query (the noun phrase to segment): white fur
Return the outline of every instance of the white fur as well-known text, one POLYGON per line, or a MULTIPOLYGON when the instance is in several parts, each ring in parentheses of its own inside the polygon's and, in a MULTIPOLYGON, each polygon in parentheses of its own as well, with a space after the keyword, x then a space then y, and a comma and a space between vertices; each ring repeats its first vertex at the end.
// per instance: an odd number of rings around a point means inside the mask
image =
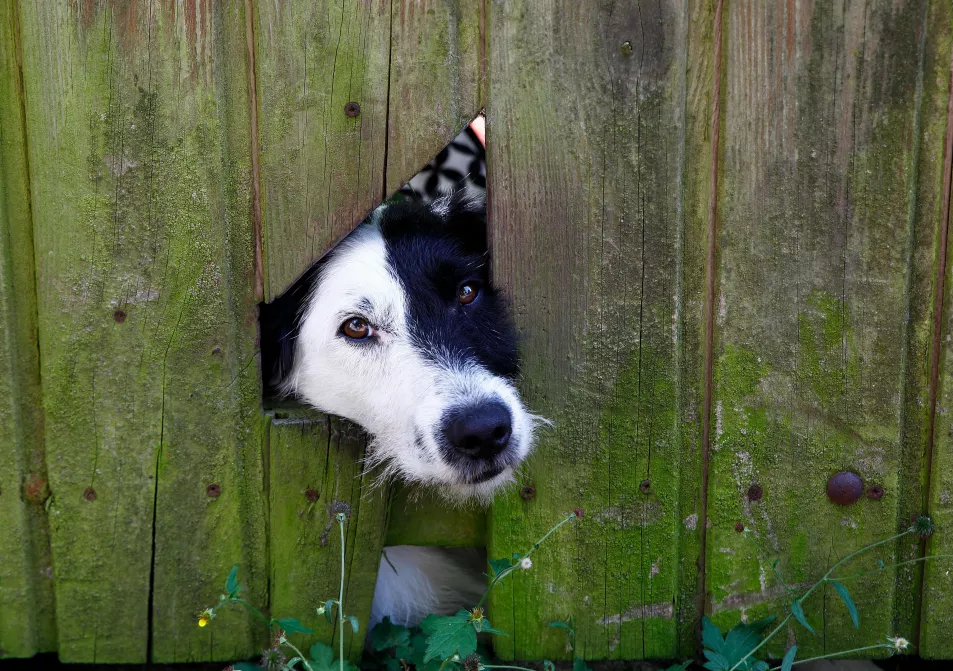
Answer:
POLYGON ((380 564, 370 619, 369 630, 386 616, 395 624, 414 626, 428 614, 452 614, 464 606, 474 607, 488 586, 481 574, 482 560, 476 553, 432 547, 394 546, 386 548, 380 564))
POLYGON ((521 462, 532 448, 534 417, 526 411, 513 384, 472 362, 461 364, 447 358, 436 362, 424 357, 410 340, 405 289, 387 264, 385 242, 373 222, 359 228, 342 245, 322 271, 303 316, 296 346, 295 366, 284 388, 321 410, 346 417, 365 428, 373 437, 368 461, 371 466, 381 464, 383 476, 397 475, 407 480, 437 485, 440 493, 457 499, 477 497, 488 501, 495 489, 513 478, 510 466, 488 481, 476 484, 463 482, 463 475, 442 458, 438 442, 441 417, 448 408, 497 398, 509 408, 513 431, 508 449, 515 464, 521 462), (371 323, 380 340, 356 344, 338 335, 342 323, 356 315, 371 323))

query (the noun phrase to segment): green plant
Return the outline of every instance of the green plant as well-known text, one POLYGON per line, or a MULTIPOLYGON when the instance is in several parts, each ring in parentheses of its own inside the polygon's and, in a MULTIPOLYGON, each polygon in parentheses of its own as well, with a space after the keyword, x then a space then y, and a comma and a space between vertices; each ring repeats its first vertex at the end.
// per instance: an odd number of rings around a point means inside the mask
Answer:
POLYGON ((845 604, 854 626, 859 628, 859 613, 844 582, 890 568, 949 555, 929 556, 888 566, 882 562, 876 571, 839 577, 833 576, 837 570, 863 553, 908 535, 929 536, 933 531, 933 524, 928 516, 920 516, 904 531, 856 550, 837 562, 816 582, 800 595, 786 584, 779 572, 777 559, 771 565, 779 581, 791 596, 790 610, 775 628, 764 634, 776 619, 772 616, 752 623, 738 623, 725 636, 706 616, 702 621, 702 642, 705 659, 704 668, 714 671, 789 671, 793 666, 810 661, 882 649, 889 650, 891 654, 904 651, 910 643, 901 637, 886 637, 886 642, 822 655, 806 659, 796 660, 798 645, 793 645, 787 650, 780 665, 771 667, 766 660, 756 658, 755 654, 760 650, 793 619, 813 635, 814 631, 804 615, 803 603, 823 585, 830 584, 845 604))
POLYGON ((336 616, 339 626, 339 653, 336 661, 332 647, 320 642, 311 645, 307 656, 286 637, 288 633, 316 634, 313 630, 305 626, 296 618, 267 618, 241 596, 242 588, 238 582, 238 563, 233 566, 226 581, 226 593, 221 595, 217 605, 202 612, 199 617, 198 627, 206 627, 215 617, 218 609, 231 604, 238 604, 243 606, 256 617, 265 622, 272 633, 271 646, 264 650, 259 664, 242 662, 232 665, 232 669, 246 671, 293 671, 299 664, 309 671, 359 671, 344 659, 343 645, 345 620, 349 623, 355 635, 359 632, 358 618, 344 613, 343 596, 345 573, 345 538, 344 525, 351 513, 348 504, 337 502, 331 506, 331 512, 338 523, 341 543, 341 570, 339 598, 326 600, 317 610, 318 615, 325 615, 329 623, 334 624, 333 613, 336 605, 336 616), (287 648, 295 654, 289 660, 282 649, 287 648))

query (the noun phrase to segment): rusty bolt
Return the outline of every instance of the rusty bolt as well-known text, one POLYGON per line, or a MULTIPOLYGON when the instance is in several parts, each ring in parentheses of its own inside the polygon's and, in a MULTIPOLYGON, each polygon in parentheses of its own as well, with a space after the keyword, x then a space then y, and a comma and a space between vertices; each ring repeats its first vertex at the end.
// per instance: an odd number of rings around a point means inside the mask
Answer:
POLYGON ((348 117, 352 118, 357 117, 360 113, 360 107, 358 103, 354 102, 348 102, 345 106, 345 113, 348 117))
POLYGON ((623 56, 631 56, 633 52, 633 46, 631 41, 627 40, 620 45, 620 50, 623 56))
POLYGON ((206 488, 206 493, 208 497, 213 498, 217 498, 221 493, 221 486, 215 483, 211 483, 206 488))
POLYGON ((126 321, 127 315, 125 311, 121 310, 116 310, 113 315, 115 322, 122 324, 126 321))
POLYGON ((883 497, 885 492, 883 487, 879 485, 875 485, 868 488, 867 493, 867 497, 872 500, 879 500, 883 497))
POLYGON ((854 503, 860 498, 863 493, 863 484, 861 478, 855 473, 844 471, 835 474, 829 479, 826 492, 832 502, 839 505, 849 505, 854 503))
POLYGON ((97 500, 97 495, 95 491, 92 487, 87 487, 83 493, 83 498, 87 501, 91 502, 97 500))
POLYGON ((651 490, 652 482, 648 479, 642 481, 639 485, 640 491, 644 494, 648 494, 651 490))
POLYGON ((37 504, 42 504, 50 497, 50 491, 48 485, 47 480, 36 473, 30 473, 24 484, 23 493, 24 498, 27 502, 37 504))
POLYGON ((736 532, 741 533, 743 532, 745 528, 744 524, 740 521, 739 521, 735 523, 734 528, 736 532))
POLYGON ((520 490, 520 495, 523 499, 528 501, 534 499, 536 495, 536 490, 534 486, 530 485, 526 485, 520 490))
POLYGON ((747 491, 747 497, 749 501, 760 501, 763 496, 763 489, 760 485, 756 484, 752 484, 747 491))
POLYGON ((305 490, 304 494, 307 501, 312 503, 317 501, 319 499, 320 495, 318 491, 312 488, 309 488, 305 490))

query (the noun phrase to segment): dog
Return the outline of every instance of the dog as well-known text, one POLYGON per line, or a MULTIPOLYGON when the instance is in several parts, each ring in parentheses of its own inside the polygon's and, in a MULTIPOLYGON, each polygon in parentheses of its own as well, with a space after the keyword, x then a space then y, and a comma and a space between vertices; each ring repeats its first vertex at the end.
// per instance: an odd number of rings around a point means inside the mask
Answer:
MULTIPOLYGON (((431 486, 452 504, 469 501, 488 503, 496 490, 513 480, 513 472, 532 450, 535 427, 544 420, 527 411, 514 383, 519 370, 516 333, 504 299, 490 282, 485 199, 463 188, 428 202, 413 199, 383 204, 280 299, 262 306, 262 360, 267 379, 279 394, 296 398, 324 412, 340 415, 363 427, 370 436, 366 465, 387 477, 431 486)), ((384 549, 372 610, 371 626, 387 615, 394 622, 411 627, 430 612, 446 614, 476 603, 486 586, 482 560, 438 548, 401 546, 384 549)))

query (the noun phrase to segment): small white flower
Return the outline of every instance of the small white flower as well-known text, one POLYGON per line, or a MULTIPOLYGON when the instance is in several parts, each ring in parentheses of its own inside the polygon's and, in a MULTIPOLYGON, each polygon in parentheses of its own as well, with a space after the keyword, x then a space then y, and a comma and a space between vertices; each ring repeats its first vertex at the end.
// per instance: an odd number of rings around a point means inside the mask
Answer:
POLYGON ((326 611, 324 604, 316 609, 317 614, 320 615, 324 615, 326 611))
POLYGON ((909 645, 909 641, 907 639, 900 637, 888 637, 888 641, 891 645, 897 652, 901 652, 905 650, 909 645))
POLYGON ((533 566, 531 559, 528 557, 524 557, 520 562, 520 566, 522 570, 528 570, 533 566))

